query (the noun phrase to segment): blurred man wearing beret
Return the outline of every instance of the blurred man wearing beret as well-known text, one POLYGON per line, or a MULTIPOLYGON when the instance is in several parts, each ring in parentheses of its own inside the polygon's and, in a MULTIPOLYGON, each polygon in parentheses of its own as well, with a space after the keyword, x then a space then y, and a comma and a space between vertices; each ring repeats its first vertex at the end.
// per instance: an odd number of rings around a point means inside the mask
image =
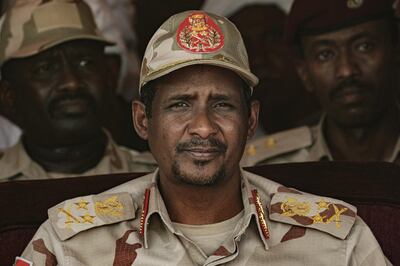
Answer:
POLYGON ((307 0, 295 0, 286 25, 286 39, 297 52, 297 71, 307 89, 315 94, 323 110, 323 114, 318 125, 312 128, 304 127, 294 129, 266 137, 249 144, 242 161, 243 165, 251 165, 269 163, 331 160, 352 161, 383 161, 400 163, 400 127, 398 97, 398 65, 398 34, 393 0, 337 0, 329 1, 307 0))
POLYGON ((114 93, 112 80, 109 75, 104 47, 111 44, 99 35, 89 8, 83 1, 63 0, 46 0, 31 1, 17 0, 11 5, 2 18, 0 46, 0 63, 1 69, 0 92, 2 108, 9 118, 23 129, 23 135, 17 144, 3 151, 0 155, 0 181, 28 179, 40 179, 134 171, 151 171, 155 166, 143 163, 137 152, 120 147, 112 140, 111 135, 102 128, 104 114, 108 111, 110 100, 114 93))
POLYGON ((68 200, 49 209, 49 219, 40 228, 18 261, 39 265, 148 265, 173 266, 196 265, 308 265, 390 265, 367 225, 357 216, 355 207, 340 200, 307 194, 285 187, 265 178, 242 170, 239 165, 246 141, 256 131, 259 103, 249 98, 259 79, 250 71, 244 43, 237 28, 226 18, 202 11, 186 11, 173 16, 160 26, 148 44, 142 64, 139 89, 141 100, 133 103, 135 129, 142 138, 148 139, 150 148, 159 166, 155 172, 128 182, 99 195, 92 195, 68 200))

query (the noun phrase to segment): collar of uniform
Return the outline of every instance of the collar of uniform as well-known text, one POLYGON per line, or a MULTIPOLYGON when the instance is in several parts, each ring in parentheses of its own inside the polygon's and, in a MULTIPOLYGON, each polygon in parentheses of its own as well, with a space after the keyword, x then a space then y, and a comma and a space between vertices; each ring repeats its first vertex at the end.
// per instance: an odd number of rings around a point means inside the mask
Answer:
POLYGON ((8 148, 3 151, 3 155, 0 161, 0 165, 1 173, 0 179, 7 180, 13 180, 11 179, 16 178, 21 174, 22 174, 28 170, 28 169, 32 168, 40 173, 40 169, 37 168, 28 155, 25 150, 22 141, 22 137, 20 137, 17 143, 11 147, 8 148))
POLYGON ((310 149, 310 156, 311 160, 316 161, 320 161, 324 159, 329 159, 327 160, 332 161, 333 159, 328 147, 327 144, 323 131, 326 117, 326 114, 323 114, 317 126, 315 126, 312 130, 314 138, 313 142, 314 142, 310 149))
POLYGON ((242 193, 242 197, 244 209, 244 225, 238 233, 237 236, 239 236, 244 233, 244 231, 248 228, 253 217, 256 222, 258 230, 259 235, 266 249, 268 249, 267 241, 269 238, 269 231, 265 215, 265 209, 263 205, 262 201, 256 188, 250 184, 247 178, 247 172, 242 170, 241 174, 242 178, 242 187, 241 189, 242 193))
MULTIPOLYGON (((21 137, 15 145, 4 151, 4 154, 0 161, 0 168, 2 171, 0 178, 9 179, 18 178, 18 176, 23 176, 27 179, 46 179, 51 178, 72 177, 78 174, 68 174, 51 172, 47 172, 28 155, 24 147, 21 137)), ((105 129, 103 129, 107 139, 107 143, 105 151, 105 155, 95 167, 79 175, 89 175, 104 174, 104 171, 99 172, 94 169, 104 169, 106 165, 110 165, 118 171, 119 166, 123 170, 121 157, 117 151, 117 145, 113 140, 110 133, 105 129)), ((110 167, 105 168, 109 169, 110 167)))
POLYGON ((148 248, 148 240, 147 236, 148 228, 150 224, 150 219, 153 214, 158 214, 164 225, 173 233, 176 233, 173 227, 165 205, 160 193, 157 183, 158 183, 159 170, 157 168, 151 175, 151 180, 150 184, 145 191, 143 200, 141 217, 140 222, 139 234, 143 239, 144 248, 148 248))
MULTIPOLYGON (((234 239, 239 238, 245 231, 248 228, 253 217, 256 222, 260 237, 263 242, 266 249, 268 249, 267 241, 269 237, 268 224, 267 226, 265 215, 265 210, 256 188, 251 186, 248 181, 246 175, 247 172, 243 171, 241 172, 242 180, 241 188, 242 194, 242 199, 244 208, 243 225, 234 235, 233 242, 232 240, 225 248, 232 252, 235 248, 235 243, 234 239)), ((143 239, 144 247, 148 249, 148 241, 147 234, 151 216, 154 214, 158 214, 163 223, 169 231, 175 234, 177 233, 171 221, 157 185, 158 181, 158 169, 151 176, 152 179, 151 184, 145 191, 142 207, 142 212, 140 222, 140 228, 139 232, 143 239)))

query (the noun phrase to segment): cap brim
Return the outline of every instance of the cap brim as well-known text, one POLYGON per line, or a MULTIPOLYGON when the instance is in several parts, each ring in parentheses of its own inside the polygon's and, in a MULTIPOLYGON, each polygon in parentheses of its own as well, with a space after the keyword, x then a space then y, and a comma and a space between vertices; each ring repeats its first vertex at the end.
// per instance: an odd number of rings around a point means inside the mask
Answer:
POLYGON ((148 82, 156 79, 166 75, 172 72, 187 66, 203 64, 206 65, 210 65, 222 67, 233 71, 237 74, 248 84, 252 91, 254 87, 258 84, 259 80, 256 76, 249 71, 244 70, 241 68, 231 63, 226 62, 222 61, 218 61, 214 59, 194 59, 189 61, 188 61, 171 66, 170 65, 164 68, 149 74, 145 77, 147 78, 141 82, 139 93, 140 94, 142 87, 148 82))
POLYGON ((46 40, 41 42, 37 42, 24 47, 20 49, 14 53, 9 57, 7 59, 5 62, 11 59, 16 58, 22 58, 32 56, 65 42, 76 40, 90 40, 97 41, 104 44, 105 46, 114 45, 116 44, 114 43, 109 41, 99 36, 95 36, 86 34, 82 34, 80 35, 76 35, 54 40, 52 41, 46 40))

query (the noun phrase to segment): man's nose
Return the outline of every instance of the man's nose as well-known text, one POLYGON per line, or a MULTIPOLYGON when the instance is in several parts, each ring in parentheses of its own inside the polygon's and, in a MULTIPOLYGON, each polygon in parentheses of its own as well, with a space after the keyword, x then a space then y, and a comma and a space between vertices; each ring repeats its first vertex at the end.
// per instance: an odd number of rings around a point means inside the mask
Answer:
POLYGON ((347 78, 356 76, 360 74, 360 70, 359 65, 356 58, 350 53, 352 52, 345 52, 347 53, 342 53, 339 57, 337 61, 336 70, 336 74, 338 79, 347 79, 347 78))
POLYGON ((64 59, 62 63, 62 67, 60 73, 60 77, 59 90, 66 90, 70 91, 77 90, 81 87, 81 82, 79 77, 72 65, 66 60, 64 59))
POLYGON ((212 135, 214 135, 218 132, 217 126, 213 120, 212 114, 210 114, 207 110, 203 110, 195 113, 192 118, 189 124, 188 130, 191 135, 197 135, 202 138, 206 139, 212 135))

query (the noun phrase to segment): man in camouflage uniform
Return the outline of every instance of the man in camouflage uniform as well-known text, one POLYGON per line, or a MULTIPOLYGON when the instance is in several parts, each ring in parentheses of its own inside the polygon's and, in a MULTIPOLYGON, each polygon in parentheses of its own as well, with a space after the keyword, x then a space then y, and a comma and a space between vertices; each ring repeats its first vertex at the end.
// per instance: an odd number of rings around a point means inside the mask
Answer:
POLYGON ((241 165, 246 166, 273 163, 329 160, 354 161, 383 161, 400 163, 400 124, 398 102, 398 83, 397 79, 398 65, 398 36, 394 8, 394 0, 375 1, 371 0, 355 0, 313 1, 295 0, 289 15, 286 27, 286 40, 297 51, 297 71, 307 89, 316 96, 323 110, 323 114, 318 125, 314 127, 302 127, 279 133, 255 140, 248 144, 241 165))
POLYGON ((1 81, 0 86, 1 104, 11 120, 15 121, 23 130, 24 134, 17 144, 3 151, 0 155, 0 181, 27 179, 38 179, 135 171, 144 172, 154 170, 155 162, 137 152, 116 145, 108 132, 102 129, 102 119, 114 92, 104 53, 104 46, 112 44, 98 35, 90 10, 83 1, 62 0, 46 1, 26 1, 18 0, 2 17, 0 48, 1 81))
POLYGON ((252 136, 257 127, 258 103, 250 100, 251 93, 258 80, 250 71, 245 48, 240 34, 234 25, 226 18, 202 11, 187 11, 172 16, 157 30, 147 47, 141 68, 140 89, 141 101, 134 101, 134 124, 139 135, 149 141, 150 148, 160 168, 155 172, 121 185, 101 194, 68 200, 48 210, 49 220, 42 225, 22 255, 15 260, 22 265, 105 265, 337 265, 390 265, 368 227, 356 214, 356 208, 339 200, 302 193, 240 169, 239 164, 247 138, 252 136))

